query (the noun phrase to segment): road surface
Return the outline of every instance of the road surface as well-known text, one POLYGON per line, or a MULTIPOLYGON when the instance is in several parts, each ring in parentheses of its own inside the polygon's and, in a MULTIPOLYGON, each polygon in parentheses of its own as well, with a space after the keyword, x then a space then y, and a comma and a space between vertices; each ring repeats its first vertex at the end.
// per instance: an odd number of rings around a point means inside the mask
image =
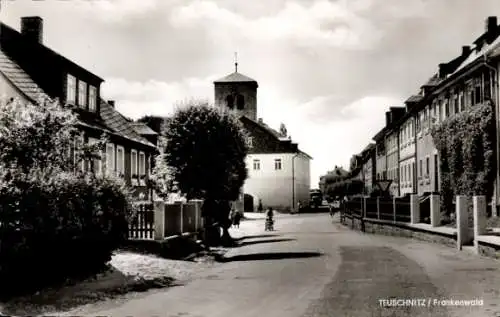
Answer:
POLYGON ((163 290, 129 296, 124 300, 90 306, 71 312, 72 315, 131 316, 239 317, 272 316, 278 317, 369 316, 500 316, 500 281, 499 262, 446 247, 403 238, 369 235, 353 231, 338 224, 338 214, 333 220, 327 214, 283 215, 277 218, 275 233, 264 232, 263 219, 255 219, 242 222, 240 229, 232 229, 232 235, 241 238, 241 246, 232 249, 226 254, 224 263, 201 272, 183 285, 163 290), (466 300, 476 300, 480 306, 454 306, 447 302, 440 302, 445 299, 466 300), (414 300, 403 305, 394 306, 394 300, 414 300))

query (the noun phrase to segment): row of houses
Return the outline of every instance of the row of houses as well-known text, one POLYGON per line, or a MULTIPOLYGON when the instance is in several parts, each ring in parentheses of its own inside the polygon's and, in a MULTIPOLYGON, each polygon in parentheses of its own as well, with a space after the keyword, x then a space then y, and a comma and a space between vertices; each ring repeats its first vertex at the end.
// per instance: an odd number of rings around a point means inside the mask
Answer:
MULTIPOLYGON (((105 162, 96 161, 91 164, 82 164, 81 170, 113 174, 124 179, 127 184, 135 190, 136 195, 150 200, 155 196, 148 183, 151 174, 155 156, 159 153, 157 133, 144 124, 132 121, 117 111, 113 100, 106 100, 101 97, 101 87, 103 79, 44 45, 43 36, 43 19, 39 17, 21 17, 20 31, 0 22, 0 97, 11 99, 17 98, 25 102, 35 103, 41 98, 56 100, 70 108, 77 116, 80 136, 75 142, 89 143, 97 142, 102 133, 107 133, 111 140, 106 146, 105 162)), ((280 132, 268 127, 261 118, 257 118, 257 81, 238 72, 236 63, 234 72, 214 82, 215 107, 232 112, 238 117, 248 135, 247 140, 249 151, 246 161, 249 174, 244 186, 242 198, 238 207, 242 212, 244 199, 248 210, 254 210, 259 204, 279 209, 294 209, 298 200, 306 205, 309 199, 310 179, 310 156, 298 148, 298 144, 293 142, 283 126, 280 132)), ((174 200, 183 200, 180 196, 172 195, 174 200)))
POLYGON ((80 135, 76 142, 88 143, 97 142, 103 132, 108 134, 109 142, 106 146, 105 164, 99 161, 89 164, 82 163, 81 168, 84 172, 92 169, 97 173, 108 173, 123 178, 127 184, 133 188, 136 195, 147 199, 152 197, 152 191, 148 185, 154 156, 157 152, 157 134, 145 125, 128 119, 115 109, 115 101, 102 99, 100 93, 103 79, 44 45, 43 40, 43 20, 39 17, 22 17, 20 31, 0 22, 0 97, 10 100, 18 99, 25 102, 35 103, 42 98, 56 100, 72 109, 77 116, 80 135))
MULTIPOLYGON (((412 193, 421 195, 427 192, 440 192, 439 154, 434 144, 431 134, 431 127, 469 108, 485 102, 492 102, 498 135, 499 110, 498 112, 500 57, 500 28, 496 16, 486 18, 484 32, 470 45, 463 46, 459 55, 447 62, 439 64, 436 72, 420 87, 418 92, 411 96, 404 102, 404 106, 392 107, 385 113, 385 126, 372 138, 372 142, 360 153, 353 156, 351 162, 351 177, 361 179, 365 184, 365 192, 369 194, 379 180, 391 180, 390 191, 393 196, 402 196, 412 193)), ((494 201, 499 201, 499 166, 497 161, 494 201)))

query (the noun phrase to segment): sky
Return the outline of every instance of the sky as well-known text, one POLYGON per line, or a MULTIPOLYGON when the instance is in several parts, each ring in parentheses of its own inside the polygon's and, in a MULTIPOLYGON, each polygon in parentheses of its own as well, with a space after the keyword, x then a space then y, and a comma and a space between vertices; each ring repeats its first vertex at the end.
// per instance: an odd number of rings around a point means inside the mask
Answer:
POLYGON ((385 124, 385 112, 389 107, 404 106, 405 99, 419 91, 419 87, 436 72, 438 63, 449 61, 459 55, 463 45, 468 45, 483 32, 486 16, 500 15, 500 0, 261 0, 257 1, 222 0, 1 0, 0 20, 19 30, 21 17, 37 15, 44 19, 44 44, 104 79, 102 98, 116 100, 116 109, 134 120, 144 115, 170 115, 179 101, 195 98, 213 101, 213 81, 234 71, 234 52, 238 52, 238 71, 258 81, 258 116, 277 130, 282 122, 300 149, 311 155, 311 187, 317 187, 319 176, 338 165, 348 169, 351 155, 361 151, 385 124))

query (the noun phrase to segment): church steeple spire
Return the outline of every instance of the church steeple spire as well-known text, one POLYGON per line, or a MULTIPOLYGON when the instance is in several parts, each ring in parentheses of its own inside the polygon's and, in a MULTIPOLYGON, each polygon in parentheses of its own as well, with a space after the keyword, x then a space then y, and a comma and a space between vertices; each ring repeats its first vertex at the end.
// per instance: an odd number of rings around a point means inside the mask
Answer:
POLYGON ((237 74, 238 70, 238 65, 237 56, 237 52, 235 52, 235 71, 237 74))

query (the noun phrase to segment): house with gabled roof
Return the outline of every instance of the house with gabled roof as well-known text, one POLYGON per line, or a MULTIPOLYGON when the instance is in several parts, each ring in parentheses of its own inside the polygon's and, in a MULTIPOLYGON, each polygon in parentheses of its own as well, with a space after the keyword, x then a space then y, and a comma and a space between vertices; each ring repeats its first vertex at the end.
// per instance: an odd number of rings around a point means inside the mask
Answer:
POLYGON ((71 109, 78 117, 77 126, 81 132, 76 142, 97 142, 104 132, 109 136, 109 142, 106 146, 106 163, 96 160, 87 166, 84 162, 79 168, 85 171, 92 170, 96 173, 107 173, 116 175, 123 178, 127 184, 133 188, 136 195, 146 198, 152 197, 152 190, 147 186, 153 158, 157 151, 156 144, 148 138, 148 133, 142 130, 138 131, 132 122, 115 109, 115 101, 106 101, 100 97, 100 88, 104 80, 81 66, 52 50, 43 43, 43 19, 39 17, 22 17, 20 31, 0 22, 0 95, 9 98, 18 98, 26 102, 36 103, 39 99, 44 97, 58 101, 71 109))
POLYGON ((310 178, 310 161, 312 157, 299 149, 298 144, 293 142, 285 131, 277 131, 265 124, 263 120, 257 118, 257 93, 258 83, 253 79, 238 72, 236 63, 234 72, 214 82, 215 100, 215 106, 220 109, 234 114, 239 120, 247 134, 247 143, 249 150, 246 160, 248 176, 243 188, 243 209, 247 211, 253 211, 261 201, 264 207, 272 207, 278 210, 296 210, 298 201, 303 206, 309 204, 310 178))

